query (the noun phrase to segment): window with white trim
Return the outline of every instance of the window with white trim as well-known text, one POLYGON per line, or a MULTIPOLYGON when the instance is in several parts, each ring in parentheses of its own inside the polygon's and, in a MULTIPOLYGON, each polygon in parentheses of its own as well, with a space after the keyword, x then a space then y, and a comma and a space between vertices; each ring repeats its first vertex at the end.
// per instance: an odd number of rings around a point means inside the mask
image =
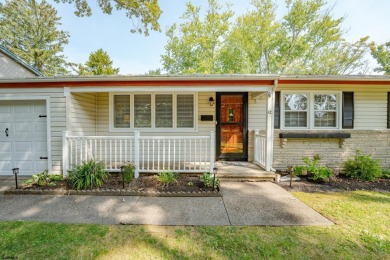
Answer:
POLYGON ((340 93, 314 92, 282 92, 282 125, 284 129, 337 129, 341 127, 341 114, 340 110, 341 106, 341 97, 340 93))
POLYGON ((168 129, 195 130, 196 124, 196 97, 195 93, 160 93, 156 94, 136 93, 127 94, 119 93, 110 93, 110 131, 124 131, 138 129, 149 129, 153 130, 162 129, 168 129))

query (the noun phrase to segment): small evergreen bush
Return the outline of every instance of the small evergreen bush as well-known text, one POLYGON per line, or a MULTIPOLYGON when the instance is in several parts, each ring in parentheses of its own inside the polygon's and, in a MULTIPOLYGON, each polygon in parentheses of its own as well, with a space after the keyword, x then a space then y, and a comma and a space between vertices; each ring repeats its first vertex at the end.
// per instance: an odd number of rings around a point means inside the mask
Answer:
POLYGON ((355 178, 359 179, 364 180, 372 181, 378 178, 382 175, 382 169, 378 160, 373 159, 371 155, 367 155, 363 154, 360 150, 357 150, 354 156, 346 161, 343 166, 342 172, 346 177, 355 178))
POLYGON ((390 179, 390 169, 382 169, 382 173, 381 177, 386 179, 390 179))
POLYGON ((104 181, 108 178, 109 174, 105 170, 104 163, 92 160, 87 161, 83 161, 81 165, 74 165, 71 170, 68 171, 68 187, 78 190, 85 189, 90 189, 99 188, 103 186, 104 181))

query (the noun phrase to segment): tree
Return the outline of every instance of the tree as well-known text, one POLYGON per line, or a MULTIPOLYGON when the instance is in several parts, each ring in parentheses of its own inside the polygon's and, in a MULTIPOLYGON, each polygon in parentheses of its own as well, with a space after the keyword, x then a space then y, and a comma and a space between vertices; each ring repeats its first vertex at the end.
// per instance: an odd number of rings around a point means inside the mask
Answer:
POLYGON ((70 64, 66 61, 66 57, 62 54, 64 45, 68 43, 69 33, 56 28, 61 25, 60 20, 61 18, 57 16, 57 11, 49 4, 44 1, 38 2, 34 0, 6 0, 4 5, 0 3, 0 43, 28 63, 32 65, 39 70, 46 76, 60 75, 69 73, 68 69, 70 64))
POLYGON ((377 46, 375 42, 372 42, 370 45, 371 53, 372 55, 376 60, 380 66, 380 67, 375 68, 374 71, 379 72, 384 72, 386 76, 387 75, 390 75, 390 41, 388 42, 377 46))
MULTIPOLYGON (((245 14, 238 17, 233 25, 229 27, 229 20, 225 20, 223 33, 217 34, 213 33, 213 27, 202 27, 202 21, 199 26, 191 26, 200 20, 198 11, 192 20, 186 20, 177 27, 175 25, 168 30, 167 34, 169 38, 166 48, 166 54, 162 55, 163 67, 169 73, 246 73, 277 74, 341 74, 364 73, 368 70, 366 57, 368 36, 354 43, 347 42, 343 37, 344 31, 340 28, 344 18, 333 19, 332 7, 326 8, 325 0, 285 0, 287 12, 280 21, 276 17, 276 6, 272 0, 251 0, 253 8, 245 14), (196 38, 186 37, 193 34, 198 34, 216 36, 218 44, 214 49, 204 44, 200 54, 194 51, 200 49, 196 38), (213 62, 215 70, 211 70, 201 66, 199 62, 195 62, 198 58, 202 61, 208 60, 201 55, 208 52, 217 53, 213 62), (190 50, 186 52, 182 50, 190 50)), ((214 17, 225 13, 219 9, 214 8, 214 17)), ((217 1, 210 1, 213 5, 218 6, 217 1)))
POLYGON ((233 14, 228 5, 225 9, 215 0, 208 0, 208 7, 203 21, 200 14, 201 8, 193 6, 191 3, 187 3, 187 10, 181 18, 184 21, 178 25, 175 23, 169 28, 166 34, 169 38, 168 43, 165 47, 167 53, 161 56, 163 63, 163 68, 170 74, 174 74, 183 73, 187 74, 200 73, 217 73, 221 72, 219 63, 223 41, 229 31, 230 19, 233 14))
MULTIPOLYGON (((111 14, 113 9, 113 2, 115 7, 118 11, 122 10, 126 10, 126 16, 133 21, 133 28, 129 31, 134 32, 143 33, 148 36, 150 30, 160 31, 160 27, 158 21, 162 12, 158 4, 158 0, 116 0, 112 1, 108 0, 98 0, 98 4, 102 11, 106 14, 111 14)), ((60 3, 60 2, 65 3, 74 4, 76 9, 75 15, 80 17, 87 16, 91 16, 92 12, 91 8, 87 0, 55 0, 55 2, 60 3)))
POLYGON ((110 58, 107 52, 103 51, 103 49, 99 49, 95 52, 90 53, 88 61, 86 61, 85 66, 80 64, 79 67, 78 74, 81 75, 115 75, 119 73, 119 68, 116 68, 112 67, 113 62, 110 58))

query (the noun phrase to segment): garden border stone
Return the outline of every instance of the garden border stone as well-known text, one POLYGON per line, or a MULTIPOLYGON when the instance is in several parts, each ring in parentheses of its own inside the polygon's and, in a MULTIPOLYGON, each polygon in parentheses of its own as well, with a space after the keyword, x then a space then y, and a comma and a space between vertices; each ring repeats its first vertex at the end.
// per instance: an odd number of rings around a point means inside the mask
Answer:
POLYGON ((3 192, 6 195, 82 195, 105 196, 134 196, 157 197, 222 197, 222 192, 220 191, 188 192, 155 192, 137 191, 122 189, 105 189, 83 190, 78 191, 76 190, 46 190, 24 189, 14 189, 14 188, 3 192))

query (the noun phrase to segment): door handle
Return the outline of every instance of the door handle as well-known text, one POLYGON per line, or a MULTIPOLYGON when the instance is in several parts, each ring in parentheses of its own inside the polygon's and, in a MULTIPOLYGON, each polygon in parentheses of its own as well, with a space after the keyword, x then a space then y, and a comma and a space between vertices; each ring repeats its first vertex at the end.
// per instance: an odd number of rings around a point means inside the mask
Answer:
POLYGON ((6 128, 5 133, 6 133, 6 137, 8 137, 8 128, 6 128))

